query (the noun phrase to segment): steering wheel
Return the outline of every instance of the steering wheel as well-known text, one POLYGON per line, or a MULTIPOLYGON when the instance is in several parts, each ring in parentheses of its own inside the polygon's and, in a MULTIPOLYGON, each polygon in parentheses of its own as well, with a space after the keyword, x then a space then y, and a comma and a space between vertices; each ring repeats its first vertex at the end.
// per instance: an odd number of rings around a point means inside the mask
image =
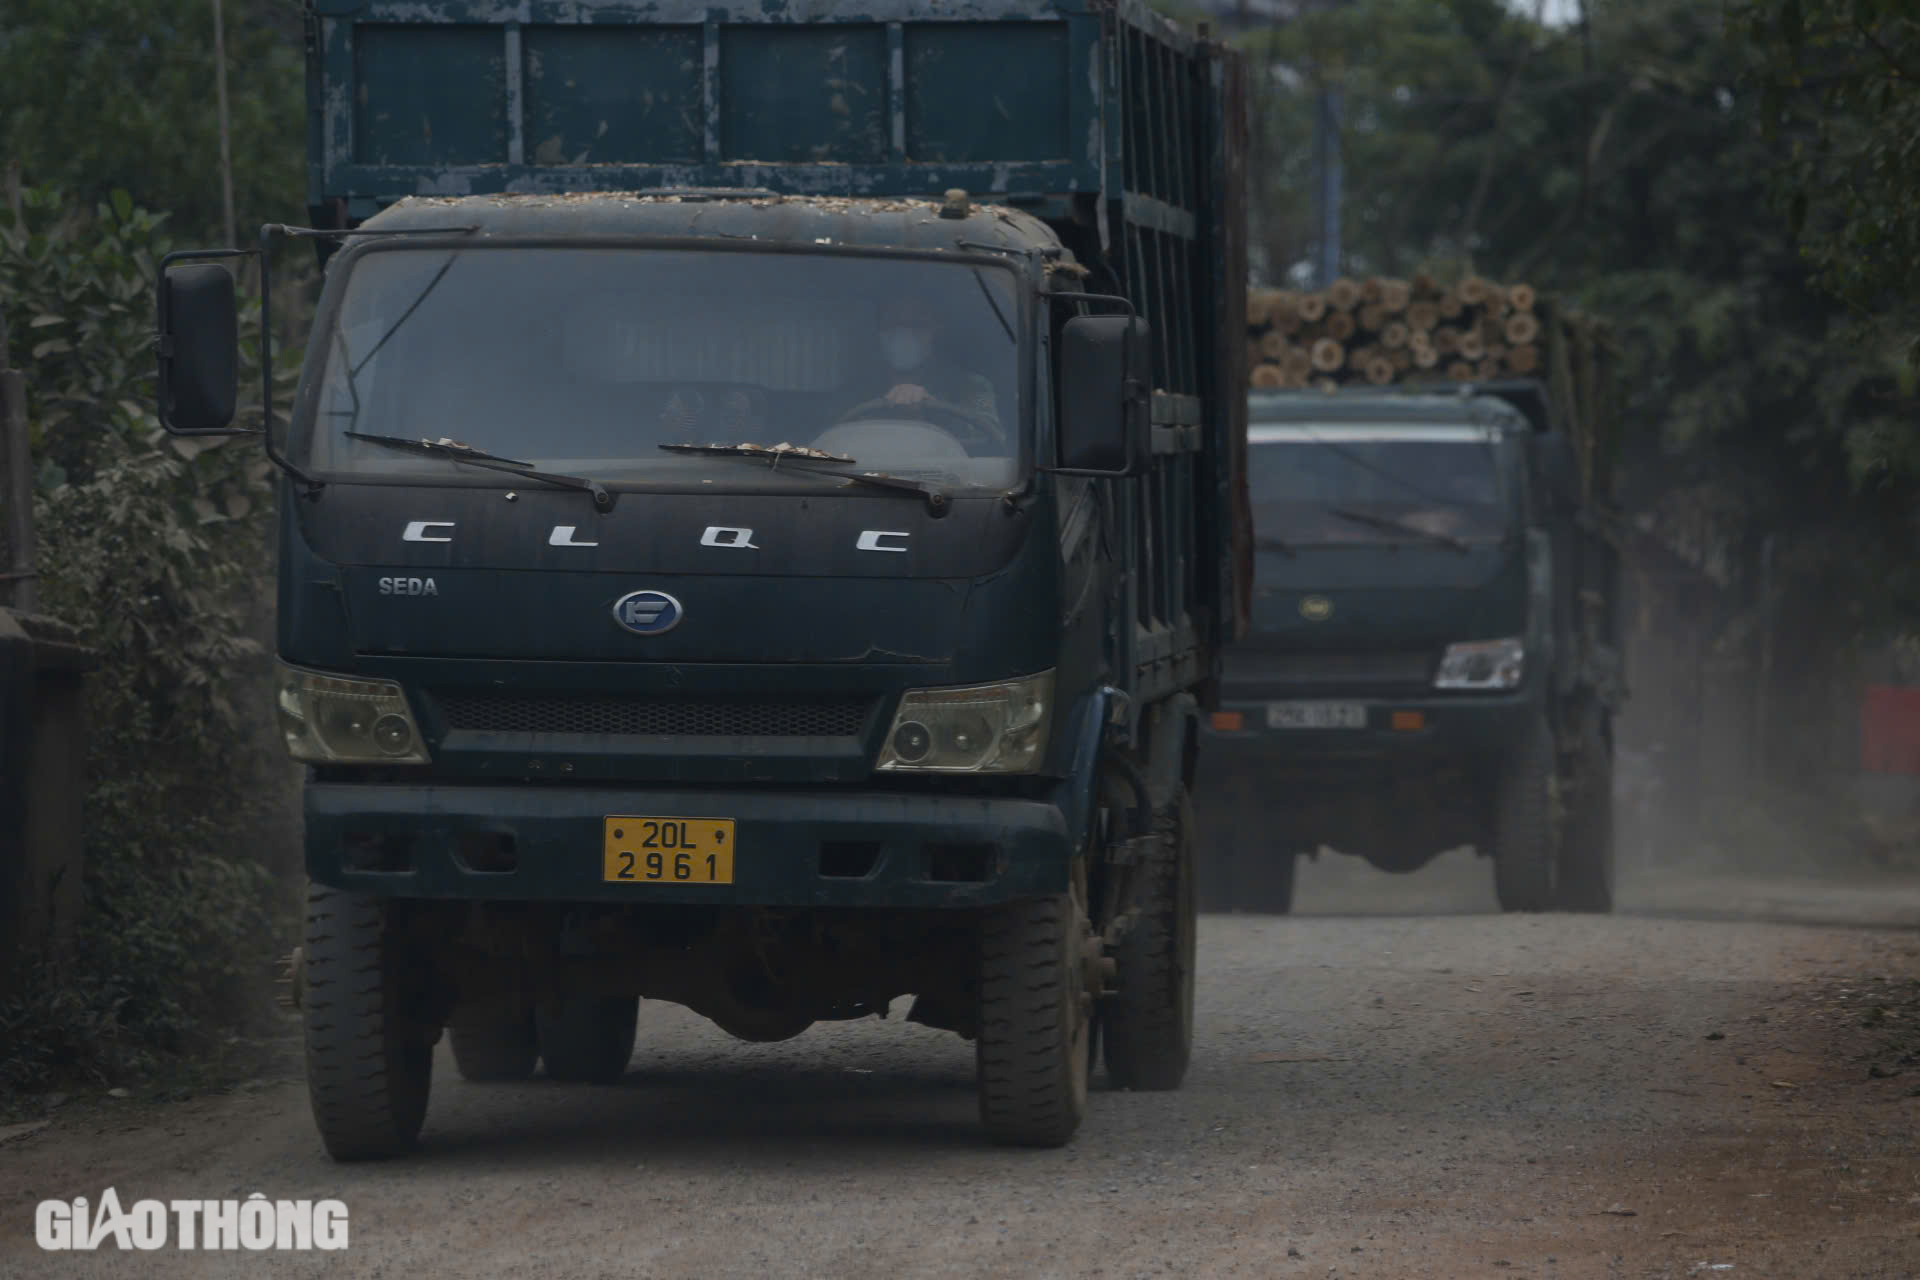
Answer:
POLYGON ((911 404, 893 403, 882 397, 858 405, 843 416, 841 422, 849 422, 879 417, 914 418, 931 413, 946 421, 927 424, 947 432, 964 445, 969 442, 988 442, 1004 446, 1007 439, 1004 427, 994 418, 964 406, 930 396, 911 404))

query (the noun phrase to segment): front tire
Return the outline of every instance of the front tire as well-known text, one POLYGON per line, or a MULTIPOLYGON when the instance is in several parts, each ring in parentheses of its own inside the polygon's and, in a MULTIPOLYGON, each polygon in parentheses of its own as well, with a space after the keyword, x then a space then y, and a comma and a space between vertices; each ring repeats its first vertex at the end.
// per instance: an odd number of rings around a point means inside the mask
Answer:
POLYGON ((1557 849, 1555 820, 1556 755, 1552 733, 1543 715, 1536 718, 1517 747, 1502 760, 1494 783, 1492 837, 1496 895, 1502 912, 1537 912, 1551 910, 1555 904, 1557 849))
POLYGON ((638 998, 573 995, 543 1002, 536 1007, 536 1025, 539 1050, 548 1078, 563 1083, 611 1084, 623 1079, 636 1042, 638 998))
POLYGON ((414 1147, 423 1124, 431 1085, 434 1031, 412 1020, 406 976, 411 970, 386 900, 310 885, 305 932, 303 1014, 306 1064, 311 1108, 323 1143, 332 1158, 341 1162, 388 1158, 414 1147))
POLYGON ((982 1123, 990 1139, 1001 1146, 1058 1147, 1070 1140, 1085 1116, 1092 1030, 1091 1000, 1084 981, 1085 949, 1091 932, 1083 907, 1075 894, 1006 903, 987 912, 981 926, 978 1034, 976 1040, 977 1085, 982 1123))
POLYGON ((1104 1006, 1101 1030, 1107 1073, 1116 1087, 1159 1092, 1179 1088, 1191 1059, 1197 926, 1194 893, 1194 819, 1190 794, 1180 784, 1172 803, 1156 817, 1156 834, 1160 836, 1153 861, 1138 868, 1135 893, 1136 919, 1114 948, 1117 990, 1104 1006))

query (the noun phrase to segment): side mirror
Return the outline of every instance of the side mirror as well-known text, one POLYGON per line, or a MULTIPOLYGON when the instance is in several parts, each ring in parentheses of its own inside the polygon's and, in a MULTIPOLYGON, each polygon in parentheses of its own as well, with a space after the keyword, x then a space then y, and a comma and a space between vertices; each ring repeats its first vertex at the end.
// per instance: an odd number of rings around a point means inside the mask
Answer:
POLYGON ((1077 316, 1064 325, 1058 361, 1058 471, 1070 474, 1114 476, 1132 475, 1148 454, 1148 382, 1150 375, 1149 326, 1138 316, 1077 316))
POLYGON ((227 432, 236 413, 239 356, 237 309, 234 278, 224 265, 200 263, 163 268, 158 287, 158 386, 160 423, 171 433, 187 435, 227 432))

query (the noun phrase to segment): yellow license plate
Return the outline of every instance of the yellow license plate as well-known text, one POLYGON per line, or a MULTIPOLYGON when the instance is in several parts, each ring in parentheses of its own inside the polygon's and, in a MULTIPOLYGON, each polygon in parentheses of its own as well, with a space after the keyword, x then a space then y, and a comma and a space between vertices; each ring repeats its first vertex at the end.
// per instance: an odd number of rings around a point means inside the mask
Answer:
POLYGON ((677 884, 733 884, 734 821, 730 819, 611 816, 605 819, 603 877, 606 882, 677 884))

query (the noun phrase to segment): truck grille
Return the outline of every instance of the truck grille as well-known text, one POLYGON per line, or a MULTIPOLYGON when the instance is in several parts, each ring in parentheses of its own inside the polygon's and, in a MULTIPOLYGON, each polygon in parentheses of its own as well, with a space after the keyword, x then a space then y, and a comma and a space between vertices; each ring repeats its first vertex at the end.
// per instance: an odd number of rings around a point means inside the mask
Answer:
POLYGON ((759 737, 844 737, 856 735, 863 729, 872 700, 865 697, 813 700, 752 701, 685 698, 672 699, 460 691, 439 694, 437 701, 449 730, 521 733, 759 737))
POLYGON ((1268 652, 1236 649, 1226 654, 1222 679, 1225 693, 1256 696, 1304 691, 1410 691, 1427 689, 1434 669, 1435 655, 1425 652, 1268 652))

